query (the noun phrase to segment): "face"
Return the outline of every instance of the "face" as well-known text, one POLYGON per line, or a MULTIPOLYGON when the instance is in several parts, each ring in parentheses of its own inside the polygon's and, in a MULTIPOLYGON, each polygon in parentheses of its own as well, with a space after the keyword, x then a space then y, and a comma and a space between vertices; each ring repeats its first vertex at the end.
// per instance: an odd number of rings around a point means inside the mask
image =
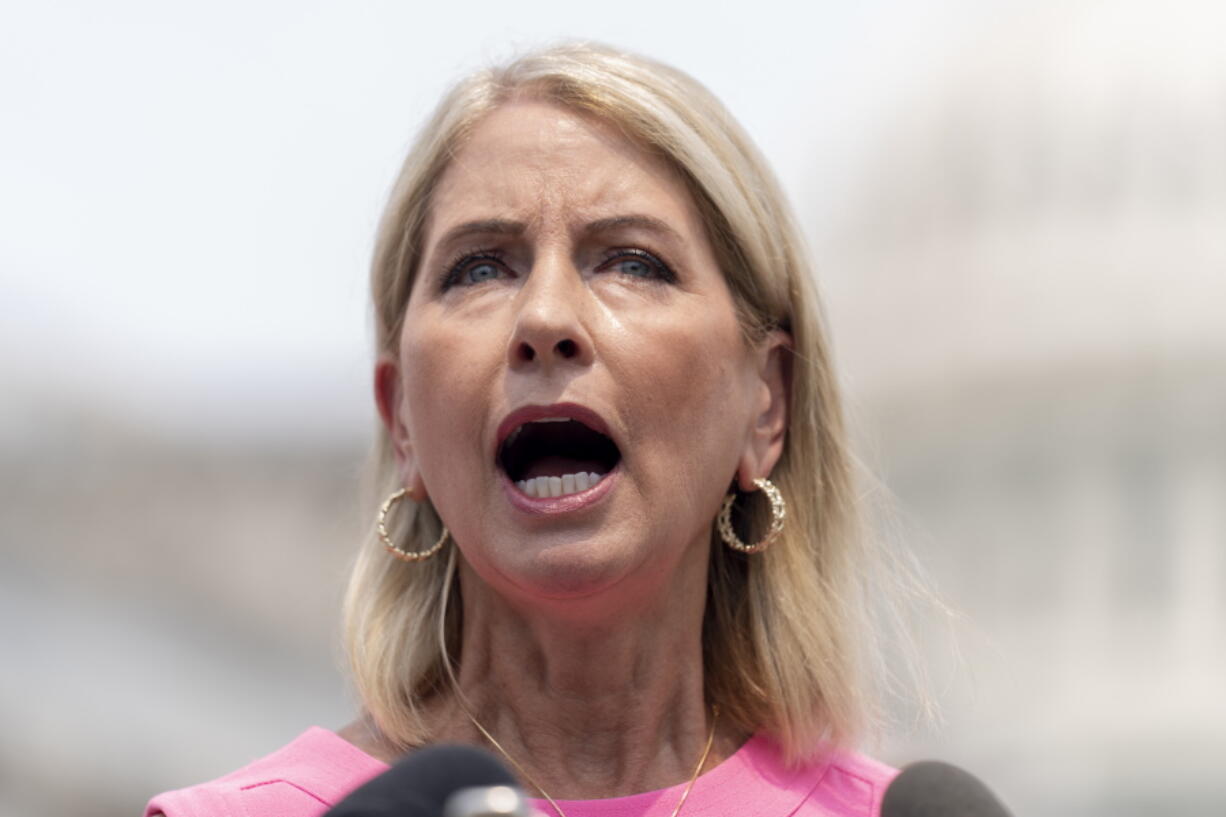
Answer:
POLYGON ((674 171, 600 123, 545 103, 519 102, 499 108, 482 121, 444 173, 432 199, 422 259, 409 300, 397 354, 380 360, 376 388, 406 484, 431 500, 470 567, 484 584, 512 598, 571 599, 666 581, 686 564, 703 569, 712 522, 731 483, 769 474, 782 444, 784 419, 779 336, 757 346, 744 341, 731 299, 691 197, 674 171))

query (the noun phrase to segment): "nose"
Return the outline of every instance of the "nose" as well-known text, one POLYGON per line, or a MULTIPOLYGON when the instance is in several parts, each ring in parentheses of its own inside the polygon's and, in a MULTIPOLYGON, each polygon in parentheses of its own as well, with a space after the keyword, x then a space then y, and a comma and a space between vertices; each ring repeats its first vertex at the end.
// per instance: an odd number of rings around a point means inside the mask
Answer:
POLYGON ((543 260, 538 263, 517 295, 517 312, 509 349, 509 362, 512 368, 538 367, 547 370, 563 364, 588 365, 592 362, 594 347, 584 318, 588 293, 580 274, 569 262, 543 260))

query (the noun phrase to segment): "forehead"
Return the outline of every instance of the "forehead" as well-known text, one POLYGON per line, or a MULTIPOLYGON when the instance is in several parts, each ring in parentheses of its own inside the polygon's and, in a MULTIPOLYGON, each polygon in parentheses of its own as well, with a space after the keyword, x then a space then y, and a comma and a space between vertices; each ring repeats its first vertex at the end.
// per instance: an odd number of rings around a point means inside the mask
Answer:
POLYGON ((697 236, 702 231, 693 201, 676 171, 661 159, 635 145, 609 124, 546 102, 524 101, 503 105, 481 120, 445 171, 433 196, 429 235, 437 236, 456 223, 487 218, 513 219, 531 224, 576 224, 631 213, 645 213, 669 223, 675 230, 697 236))

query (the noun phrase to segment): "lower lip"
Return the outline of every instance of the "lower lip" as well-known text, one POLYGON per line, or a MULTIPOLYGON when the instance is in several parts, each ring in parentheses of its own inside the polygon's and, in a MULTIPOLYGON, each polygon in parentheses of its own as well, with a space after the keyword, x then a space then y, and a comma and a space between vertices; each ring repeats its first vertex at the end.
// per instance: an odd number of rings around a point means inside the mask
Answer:
POLYGON ((620 473, 620 468, 616 467, 611 471, 604 475, 597 484, 583 491, 556 497, 531 497, 523 493, 505 473, 500 471, 503 487, 511 504, 521 511, 534 514, 558 514, 576 511, 591 506, 599 501, 612 490, 613 485, 620 473))

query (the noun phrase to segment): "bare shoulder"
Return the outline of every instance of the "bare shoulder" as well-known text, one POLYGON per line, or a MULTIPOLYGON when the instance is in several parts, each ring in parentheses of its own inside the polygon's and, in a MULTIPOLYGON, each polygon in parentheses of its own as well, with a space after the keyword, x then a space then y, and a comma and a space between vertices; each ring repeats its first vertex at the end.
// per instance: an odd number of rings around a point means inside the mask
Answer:
MULTIPOLYGON (((355 788, 386 769, 386 765, 336 732, 313 726, 291 741, 270 753, 256 758, 234 771, 212 780, 159 794, 150 801, 145 812, 146 817, 246 817, 259 814, 263 817, 314 817, 321 814, 355 788)), ((351 731, 360 740, 361 730, 351 731)))

